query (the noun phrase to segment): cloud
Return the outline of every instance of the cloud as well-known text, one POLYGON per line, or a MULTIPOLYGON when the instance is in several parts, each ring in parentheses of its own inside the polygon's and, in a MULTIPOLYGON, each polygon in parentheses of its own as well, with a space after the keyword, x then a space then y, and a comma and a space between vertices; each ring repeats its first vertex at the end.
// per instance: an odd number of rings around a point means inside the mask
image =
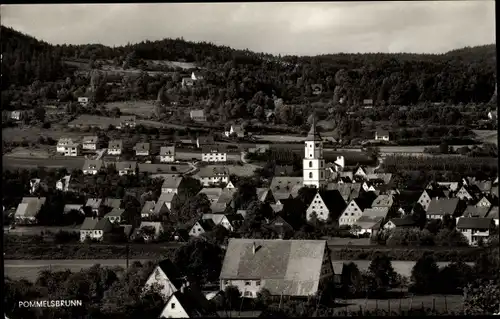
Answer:
POLYGON ((2 5, 1 9, 3 24, 51 43, 58 44, 73 44, 100 43, 108 45, 120 45, 148 40, 182 37, 187 40, 211 42, 236 48, 276 54, 292 54, 309 55, 342 52, 416 52, 439 53, 460 47, 495 43, 495 1, 413 1, 407 2, 258 3, 126 4, 109 5, 101 4, 2 5))

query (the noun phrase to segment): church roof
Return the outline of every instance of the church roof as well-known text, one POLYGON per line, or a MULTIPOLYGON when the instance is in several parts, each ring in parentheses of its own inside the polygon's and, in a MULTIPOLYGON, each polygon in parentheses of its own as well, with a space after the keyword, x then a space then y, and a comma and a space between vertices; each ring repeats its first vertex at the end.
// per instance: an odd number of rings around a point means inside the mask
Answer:
POLYGON ((306 141, 321 141, 322 139, 317 130, 316 125, 316 118, 317 117, 313 116, 312 123, 310 130, 307 137, 306 141))

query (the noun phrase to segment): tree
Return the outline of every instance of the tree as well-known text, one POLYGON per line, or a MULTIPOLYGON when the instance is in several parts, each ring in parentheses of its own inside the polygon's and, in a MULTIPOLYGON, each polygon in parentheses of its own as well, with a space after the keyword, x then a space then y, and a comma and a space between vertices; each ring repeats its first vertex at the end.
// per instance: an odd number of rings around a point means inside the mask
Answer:
POLYGON ((242 181, 238 187, 238 189, 233 196, 233 203, 235 209, 247 209, 251 202, 257 199, 257 194, 255 185, 248 181, 242 181))
POLYGON ((469 315, 486 314, 490 315, 498 312, 500 305, 500 284, 496 281, 484 281, 479 279, 468 285, 464 291, 464 303, 465 313, 469 315))
POLYGON ((225 288, 224 293, 224 298, 226 309, 238 309, 241 302, 241 293, 238 288, 238 287, 229 285, 225 288))
POLYGON ((341 277, 342 290, 345 295, 350 297, 355 298, 364 292, 362 286, 362 282, 363 278, 356 263, 351 262, 344 265, 342 270, 341 277))
POLYGON ((449 264, 439 271, 439 276, 440 284, 438 285, 438 289, 441 293, 448 294, 454 294, 458 292, 462 293, 462 289, 466 287, 473 277, 473 271, 472 267, 460 261, 449 264))
POLYGON ((36 120, 43 123, 45 120, 46 113, 45 108, 41 107, 35 107, 33 115, 36 120))
POLYGON ((413 292, 427 294, 434 293, 436 290, 436 282, 439 282, 439 268, 435 260, 432 255, 426 254, 419 259, 414 266, 411 273, 412 286, 410 288, 413 292))
POLYGON ((369 268, 369 272, 373 275, 374 281, 370 288, 371 291, 376 293, 380 292, 384 292, 391 287, 391 286, 395 281, 396 277, 396 273, 393 268, 390 258, 386 254, 378 253, 374 258, 370 264, 369 268))
POLYGON ((469 245, 469 243, 466 237, 460 232, 455 229, 451 230, 450 230, 446 228, 445 229, 441 229, 435 237, 435 241, 437 245, 441 246, 460 247, 464 247, 469 245))

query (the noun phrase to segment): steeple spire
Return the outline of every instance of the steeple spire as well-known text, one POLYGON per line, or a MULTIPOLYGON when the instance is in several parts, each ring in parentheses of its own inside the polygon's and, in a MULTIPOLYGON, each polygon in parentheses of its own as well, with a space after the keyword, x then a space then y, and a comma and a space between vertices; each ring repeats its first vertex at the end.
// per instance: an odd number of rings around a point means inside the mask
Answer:
POLYGON ((309 132, 307 138, 308 141, 320 141, 322 140, 320 135, 316 128, 316 114, 317 113, 313 112, 312 117, 312 124, 309 132))

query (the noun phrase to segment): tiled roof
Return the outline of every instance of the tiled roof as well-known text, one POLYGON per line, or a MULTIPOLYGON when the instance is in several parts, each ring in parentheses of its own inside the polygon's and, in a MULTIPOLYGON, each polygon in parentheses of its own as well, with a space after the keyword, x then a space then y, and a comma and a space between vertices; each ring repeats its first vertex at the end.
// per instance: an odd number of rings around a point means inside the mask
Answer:
POLYGON ((221 188, 214 188, 210 187, 208 188, 204 188, 199 191, 199 194, 205 194, 208 198, 210 200, 214 200, 216 201, 221 196, 223 189, 221 188))
POLYGON ((109 213, 104 216, 107 217, 121 217, 125 211, 124 209, 117 208, 113 208, 109 213))
POLYGON ((271 182, 270 187, 274 194, 279 193, 277 192, 291 193, 293 187, 298 186, 302 187, 303 183, 303 178, 301 177, 274 177, 271 182))
POLYGON ((154 208, 156 203, 153 201, 146 201, 141 211, 141 214, 150 214, 154 213, 154 208))
POLYGON ((464 217, 485 217, 488 213, 490 209, 490 207, 477 207, 473 205, 468 205, 466 209, 463 214, 464 217))
POLYGON ((373 207, 390 207, 392 206, 394 201, 392 196, 390 195, 380 195, 373 201, 372 206, 373 207))
POLYGON ((229 171, 226 167, 216 166, 205 166, 207 167, 202 167, 197 174, 199 176, 202 178, 204 177, 221 176, 229 176, 229 171))
POLYGON ((331 214, 336 215, 334 214, 340 215, 345 208, 346 207, 346 203, 338 190, 323 190, 318 192, 326 207, 327 207, 331 214))
POLYGON ((364 210, 362 216, 373 217, 380 217, 384 218, 387 216, 389 209, 388 207, 380 207, 376 208, 368 208, 364 210))
POLYGON ((210 231, 214 229, 216 225, 215 224, 211 219, 204 219, 206 220, 200 219, 197 223, 202 227, 205 232, 209 232, 210 231))
POLYGON ((145 221, 141 221, 139 228, 140 229, 147 227, 151 227, 155 230, 155 234, 159 234, 160 233, 162 229, 162 225, 161 222, 155 222, 145 221))
POLYGON ((215 225, 219 225, 222 221, 223 220, 225 215, 220 213, 211 213, 207 214, 203 214, 202 219, 204 220, 209 219, 213 221, 215 225))
POLYGON ((456 228, 461 229, 489 229, 492 223, 492 219, 490 218, 474 218, 462 217, 458 219, 456 228))
MULTIPOLYGON (((205 115, 204 110, 191 110, 190 112, 190 116, 193 117, 204 117, 205 115)), ((187 78, 187 79, 192 80, 191 78, 187 78)))
POLYGON ((80 228, 80 230, 94 230, 98 222, 98 218, 86 217, 83 222, 80 228))
POLYGON ((268 289, 272 295, 301 296, 314 295, 318 290, 319 281, 322 263, 326 249, 326 241, 318 240, 271 240, 237 239, 233 238, 229 241, 220 276, 221 279, 236 280, 262 280, 262 288, 268 289), (253 248, 255 244, 256 250, 254 255, 253 248))
POLYGON ((225 146, 223 145, 218 145, 212 144, 214 145, 202 145, 202 152, 203 154, 216 153, 227 153, 227 150, 225 146))
POLYGON ((165 156, 169 155, 174 156, 175 154, 175 146, 162 146, 160 149, 160 156, 165 156))
POLYGON ((159 262, 158 266, 167 277, 177 290, 181 288, 184 281, 183 277, 177 267, 168 259, 164 259, 163 261, 159 262))
POLYGON ((381 222, 384 218, 379 216, 368 217, 370 216, 366 216, 362 215, 356 222, 355 225, 359 226, 362 229, 378 229, 380 226, 381 222))
POLYGON ((396 227, 407 226, 412 226, 417 224, 411 215, 407 215, 402 218, 394 218, 390 220, 396 227))
POLYGON ((85 160, 84 165, 82 170, 99 170, 103 167, 103 163, 104 164, 102 160, 85 160))
POLYGON ((276 165, 274 169, 274 175, 277 176, 287 176, 293 173, 294 169, 293 170, 293 165, 276 165))
POLYGON ((169 203, 171 203, 176 196, 176 194, 174 193, 162 193, 158 199, 158 202, 169 203))
POLYGON ((443 215, 448 214, 453 215, 457 208, 459 202, 459 198, 455 198, 447 199, 449 198, 445 198, 441 199, 432 199, 428 207, 427 212, 428 215, 443 215))
POLYGON ((85 206, 90 207, 93 209, 97 209, 101 206, 102 202, 102 199, 94 198, 89 198, 86 203, 85 206))
POLYGON ((84 206, 81 204, 66 204, 64 207, 63 211, 65 214, 68 213, 73 210, 79 210, 84 206))
POLYGON ((486 217, 495 219, 499 219, 499 207, 497 206, 493 206, 486 217))
POLYGON ((116 162, 115 165, 115 166, 118 171, 129 170, 135 170, 137 166, 137 162, 133 161, 124 161, 120 162, 116 162))
POLYGON ((225 203, 212 203, 210 207, 211 211, 214 213, 222 213, 226 210, 227 206, 225 203))
POLYGON ((98 136, 87 136, 83 137, 83 138, 82 142, 85 143, 91 144, 99 142, 98 141, 98 136))
POLYGON ((121 199, 117 198, 105 198, 103 205, 108 207, 115 208, 120 208, 122 201, 121 199))
POLYGON ((166 176, 164 177, 164 181, 162 185, 162 188, 178 188, 180 185, 183 179, 183 177, 178 175, 172 175, 170 176, 166 176))
POLYGON ((149 151, 150 149, 150 143, 146 142, 147 143, 137 143, 135 146, 135 150, 138 151, 149 151))
POLYGON ((217 201, 217 203, 222 204, 230 204, 232 201, 233 197, 237 190, 236 188, 232 189, 228 189, 227 188, 223 189, 217 201))
POLYGON ((122 149, 123 143, 123 141, 121 140, 110 140, 108 144, 108 149, 122 149))

